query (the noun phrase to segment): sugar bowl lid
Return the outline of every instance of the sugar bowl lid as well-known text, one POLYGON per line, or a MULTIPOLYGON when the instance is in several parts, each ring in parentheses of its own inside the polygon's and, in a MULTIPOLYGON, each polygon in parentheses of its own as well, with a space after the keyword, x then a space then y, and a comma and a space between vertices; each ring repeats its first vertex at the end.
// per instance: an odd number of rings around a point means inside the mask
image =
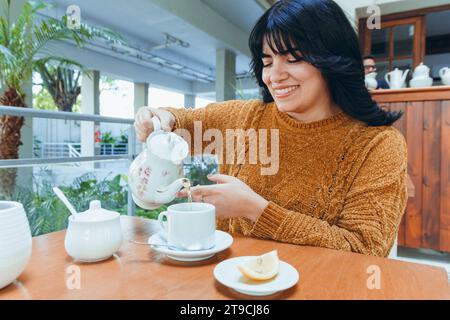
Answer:
POLYGON ((81 213, 77 214, 77 219, 76 217, 77 222, 95 222, 111 220, 116 218, 121 215, 117 212, 108 210, 101 207, 101 202, 98 200, 92 200, 89 205, 89 209, 81 213))

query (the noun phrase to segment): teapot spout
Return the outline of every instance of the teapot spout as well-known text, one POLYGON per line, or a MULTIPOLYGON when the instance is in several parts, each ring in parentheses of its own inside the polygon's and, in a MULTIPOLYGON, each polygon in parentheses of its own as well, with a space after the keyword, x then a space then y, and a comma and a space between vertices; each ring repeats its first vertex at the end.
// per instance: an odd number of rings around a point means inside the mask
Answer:
POLYGON ((177 192, 181 190, 185 183, 189 183, 189 180, 186 178, 181 178, 176 180, 167 186, 161 187, 158 188, 155 193, 154 201, 158 203, 168 203, 174 200, 177 192))

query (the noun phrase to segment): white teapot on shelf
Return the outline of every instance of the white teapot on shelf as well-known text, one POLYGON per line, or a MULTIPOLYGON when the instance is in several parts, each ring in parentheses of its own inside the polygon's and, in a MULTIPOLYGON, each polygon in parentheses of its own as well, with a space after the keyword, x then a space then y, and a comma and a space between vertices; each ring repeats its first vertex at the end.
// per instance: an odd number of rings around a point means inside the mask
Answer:
POLYGON ((158 208, 163 204, 171 202, 175 198, 176 194, 189 180, 183 177, 183 170, 182 161, 189 155, 189 147, 187 143, 183 138, 172 132, 166 132, 161 129, 161 123, 157 117, 152 117, 154 131, 146 140, 143 151, 137 156, 130 166, 128 174, 128 181, 132 194, 133 200, 138 206, 148 210, 152 210, 158 208))
POLYGON ((410 87, 425 87, 432 86, 433 80, 429 75, 430 73, 430 68, 421 62, 415 69, 413 75, 413 77, 410 81, 410 87))
POLYGON ((394 69, 396 70, 393 70, 385 74, 385 79, 391 89, 401 89, 405 83, 406 77, 410 70, 408 69, 404 71, 401 70, 397 68, 394 69))
POLYGON ((365 85, 367 89, 372 90, 377 89, 378 85, 378 83, 376 79, 377 74, 376 72, 372 72, 365 75, 365 85))
POLYGON ((440 69, 439 74, 441 78, 443 84, 446 85, 450 85, 450 68, 446 67, 443 67, 445 68, 440 69))

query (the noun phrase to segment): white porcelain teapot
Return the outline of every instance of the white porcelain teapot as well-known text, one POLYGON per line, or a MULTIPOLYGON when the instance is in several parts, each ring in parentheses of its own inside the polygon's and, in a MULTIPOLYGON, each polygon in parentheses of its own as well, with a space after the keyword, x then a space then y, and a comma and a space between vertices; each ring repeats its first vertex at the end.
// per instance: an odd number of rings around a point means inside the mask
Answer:
POLYGON ((450 85, 450 68, 446 67, 443 67, 445 68, 440 69, 439 74, 441 78, 443 84, 446 85, 450 85))
POLYGON ((433 80, 429 75, 430 73, 430 68, 421 62, 415 69, 413 73, 413 77, 410 81, 410 87, 423 87, 432 86, 433 80))
POLYGON ((427 78, 429 77, 430 69, 429 67, 425 65, 421 62, 415 69, 413 73, 413 78, 427 78))
POLYGON ((396 70, 393 70, 385 74, 385 79, 391 89, 398 89, 402 88, 405 82, 407 75, 408 74, 410 70, 408 69, 404 71, 401 70, 397 68, 394 69, 396 70))
POLYGON ((378 83, 376 79, 377 74, 376 72, 372 72, 365 75, 365 87, 366 85, 367 89, 372 90, 376 89, 378 87, 378 83))
POLYGON ((166 203, 168 203, 175 199, 176 194, 188 180, 183 177, 183 170, 182 161, 189 155, 189 147, 186 141, 181 137, 174 133, 161 130, 161 123, 157 117, 152 117, 154 132, 147 139, 143 150, 132 163, 129 169, 128 176, 129 184, 134 202, 140 207, 149 210, 155 209, 166 203))

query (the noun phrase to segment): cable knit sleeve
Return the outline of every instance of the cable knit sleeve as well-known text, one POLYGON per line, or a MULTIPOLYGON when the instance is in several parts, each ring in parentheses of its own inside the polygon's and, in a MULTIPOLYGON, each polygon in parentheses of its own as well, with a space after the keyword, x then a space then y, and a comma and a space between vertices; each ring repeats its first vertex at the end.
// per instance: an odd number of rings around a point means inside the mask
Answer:
POLYGON ((395 128, 388 128, 375 136, 363 150, 361 162, 350 188, 344 199, 344 204, 334 224, 302 213, 287 210, 273 202, 269 203, 257 220, 251 232, 254 236, 303 245, 317 246, 378 256, 387 256, 394 242, 402 216, 406 207, 407 197, 407 147, 403 136, 395 128))
POLYGON ((219 130, 222 135, 226 129, 242 128, 243 125, 252 115, 254 108, 262 104, 259 100, 230 100, 225 102, 211 103, 203 108, 194 109, 190 108, 176 108, 168 107, 163 109, 170 111, 174 115, 176 120, 174 130, 178 130, 183 129, 188 131, 191 138, 189 142, 191 149, 191 154, 199 153, 211 141, 203 141, 201 149, 199 148, 195 149, 192 141, 202 141, 202 137, 200 134, 200 139, 194 140, 195 133, 202 134, 209 129, 214 129, 219 130))
POLYGON ((202 129, 205 130, 212 128, 222 130, 228 128, 232 128, 239 127, 241 122, 245 119, 249 110, 248 106, 256 104, 261 104, 254 100, 247 101, 241 100, 230 100, 223 102, 211 103, 206 106, 207 107, 194 109, 190 108, 163 108, 173 113, 176 119, 175 129, 183 128, 188 130, 193 133, 194 129, 194 121, 202 121, 202 129))

